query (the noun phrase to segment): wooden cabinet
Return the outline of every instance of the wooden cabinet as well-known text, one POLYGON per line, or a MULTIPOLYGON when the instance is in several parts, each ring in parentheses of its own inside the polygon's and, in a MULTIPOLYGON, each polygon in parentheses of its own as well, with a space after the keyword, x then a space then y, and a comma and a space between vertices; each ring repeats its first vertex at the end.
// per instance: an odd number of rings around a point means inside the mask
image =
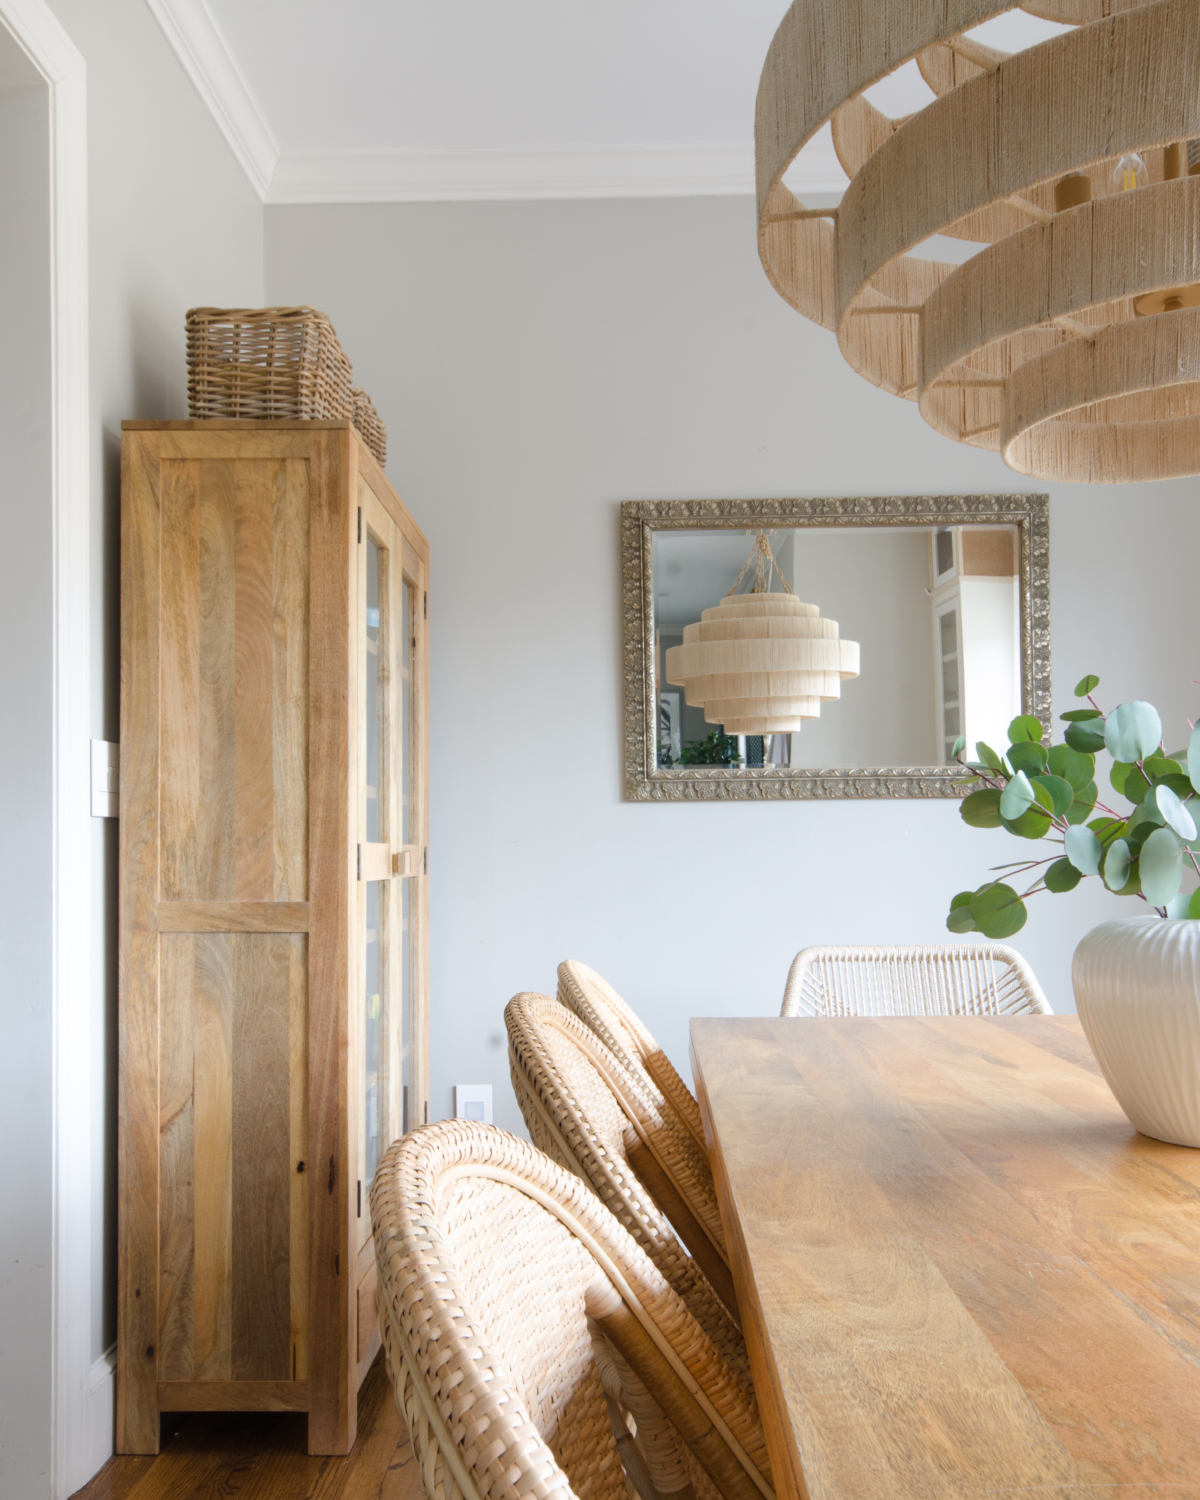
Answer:
POLYGON ((351 426, 343 422, 126 422, 122 448, 118 1451, 156 1452, 162 1410, 307 1410, 311 1453, 347 1453, 355 1438, 357 1389, 378 1347, 367 1187, 389 1141, 427 1116, 427 542, 351 426))

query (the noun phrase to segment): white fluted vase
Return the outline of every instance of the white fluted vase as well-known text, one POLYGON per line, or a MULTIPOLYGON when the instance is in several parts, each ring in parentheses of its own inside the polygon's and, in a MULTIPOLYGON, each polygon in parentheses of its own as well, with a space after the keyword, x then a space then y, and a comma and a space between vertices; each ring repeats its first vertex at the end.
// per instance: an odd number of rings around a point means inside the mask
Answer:
POLYGON ((1145 918, 1128 921, 1109 921, 1092 930, 1076 948, 1071 975, 1081 1024, 1102 1072, 1124 1112, 1139 1131, 1158 1140, 1200 1148, 1200 921, 1145 918))

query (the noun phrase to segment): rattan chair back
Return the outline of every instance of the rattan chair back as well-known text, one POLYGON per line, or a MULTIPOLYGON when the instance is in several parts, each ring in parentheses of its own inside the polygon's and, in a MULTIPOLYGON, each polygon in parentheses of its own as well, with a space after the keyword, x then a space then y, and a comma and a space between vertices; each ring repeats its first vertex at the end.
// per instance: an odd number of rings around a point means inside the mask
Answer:
POLYGON ((554 1160, 586 1180, 677 1290, 724 1356, 750 1380, 712 1177, 687 1138, 647 1104, 621 1063, 575 1015, 551 997, 526 992, 511 999, 505 1011, 512 1083, 532 1140, 554 1160), (696 1224, 671 1223, 667 1208, 630 1155, 653 1161, 675 1185, 696 1224), (691 1240, 689 1257, 676 1233, 691 1240), (705 1237, 700 1246, 689 1229, 705 1237))
POLYGON ((784 1016, 882 1016, 1051 1014, 1050 1007, 1029 965, 1017 951, 999 944, 976 943, 951 946, 839 947, 810 947, 800 951, 791 964, 780 1013, 784 1016))
POLYGON ((393 1144, 377 1172, 370 1192, 382 1338, 398 1407, 408 1424, 427 1500, 543 1500, 575 1494, 589 1500, 637 1500, 620 1457, 629 1452, 631 1414, 637 1429, 636 1459, 627 1469, 650 1477, 637 1491, 646 1500, 693 1485, 697 1500, 775 1500, 756 1403, 653 1263, 586 1185, 528 1144, 496 1128, 458 1120, 420 1128, 393 1144), (707 1418, 736 1482, 712 1483, 713 1463, 697 1461, 695 1433, 685 1436, 664 1416, 659 1387, 640 1380, 590 1317, 598 1286, 640 1329, 707 1418))
POLYGON ((699 1107, 689 1088, 637 1014, 603 977, 585 964, 567 959, 558 966, 558 998, 598 1036, 608 1049, 616 1055, 659 1106, 671 1111, 692 1137, 700 1151, 708 1157, 699 1107))

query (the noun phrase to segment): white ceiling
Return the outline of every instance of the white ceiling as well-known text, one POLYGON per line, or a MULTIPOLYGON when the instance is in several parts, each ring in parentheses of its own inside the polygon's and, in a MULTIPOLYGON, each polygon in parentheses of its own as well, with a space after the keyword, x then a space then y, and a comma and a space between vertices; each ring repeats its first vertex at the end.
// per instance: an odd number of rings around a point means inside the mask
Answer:
MULTIPOLYGON (((323 201, 420 198, 607 196, 753 191, 753 107, 763 60, 789 0, 407 0, 146 0, 262 195, 269 201, 323 201)), ((827 136, 809 144, 790 176, 811 190, 839 190, 845 183, 827 136)), ((1060 29, 1017 12, 988 23, 974 34, 1014 51, 1060 29)), ((870 93, 890 113, 906 113, 930 97, 913 64, 870 93)))

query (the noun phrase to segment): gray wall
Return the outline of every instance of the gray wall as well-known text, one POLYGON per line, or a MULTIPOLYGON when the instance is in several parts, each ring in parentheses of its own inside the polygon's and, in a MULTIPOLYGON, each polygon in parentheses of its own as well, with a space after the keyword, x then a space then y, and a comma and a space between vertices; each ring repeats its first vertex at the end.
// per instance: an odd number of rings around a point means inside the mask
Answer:
POLYGON ((4 540, 0 550, 0 700, 5 708, 0 736, 0 1039, 0 1307, 0 1494, 16 1498, 48 1492, 50 1447, 51 1333, 52 1042, 50 992, 52 957, 52 841, 51 782, 53 720, 51 480, 49 92, 0 26, 0 415, 0 449, 4 456, 0 507, 4 540))
MULTIPOLYGON (((0 1172, 0 1495, 34 1500, 49 1493, 52 1058, 50 1017, 52 581, 49 428, 50 397, 47 95, 41 86, 23 91, 0 86, 0 426, 5 462, 0 494, 0 700, 7 705, 0 759, 0 1110, 6 1151, 0 1172)), ((57 17, 85 58, 89 101, 89 269, 90 269, 92 466, 92 735, 116 740, 118 731, 119 420, 186 415, 183 312, 192 303, 258 303, 262 300, 263 210, 142 0, 50 0, 57 17)), ((92 1358, 99 1357, 115 1337, 116 823, 95 821, 90 851, 95 893, 92 912, 64 911, 92 952, 92 1358)), ((93 1396, 92 1460, 99 1463, 111 1449, 111 1382, 93 1396)), ((14 47, 0 27, 0 85, 20 75, 14 47)))
MULTIPOLYGON (((93 737, 117 740, 119 731, 119 452, 121 419, 186 417, 185 311, 192 305, 253 305, 262 302, 263 209, 222 136, 168 45, 144 0, 48 0, 87 64, 91 409, 94 444, 92 474, 93 737)), ((94 905, 90 932, 96 978, 93 1059, 94 1261, 92 1351, 96 1357, 115 1339, 116 921, 116 821, 94 820, 92 854, 94 905)))
MULTIPOLYGON (((878 392, 846 367, 831 335, 800 319, 771 289, 757 261, 750 199, 668 201, 270 208, 266 215, 266 295, 273 302, 311 302, 326 310, 390 429, 390 475, 432 541, 432 1116, 451 1112, 453 1082, 493 1081, 498 1123, 517 1125, 503 1047, 502 1005, 518 989, 553 990, 556 961, 571 955, 597 966, 638 1009, 678 1064, 686 1069, 689 1015, 776 1013, 793 952, 812 942, 942 942, 949 898, 1011 853, 999 836, 965 828, 948 802, 648 806, 623 803, 618 501, 628 499, 1038 490, 998 460, 936 436, 911 405, 878 392)), ((1132 488, 1052 486, 1052 603, 1058 710, 1083 671, 1099 672, 1103 702, 1148 696, 1178 729, 1196 704, 1192 589, 1197 544, 1196 483, 1132 488)), ((1070 955, 1079 938, 1115 905, 1095 890, 1039 899, 1019 940, 1057 1009, 1071 1009, 1070 955)))

